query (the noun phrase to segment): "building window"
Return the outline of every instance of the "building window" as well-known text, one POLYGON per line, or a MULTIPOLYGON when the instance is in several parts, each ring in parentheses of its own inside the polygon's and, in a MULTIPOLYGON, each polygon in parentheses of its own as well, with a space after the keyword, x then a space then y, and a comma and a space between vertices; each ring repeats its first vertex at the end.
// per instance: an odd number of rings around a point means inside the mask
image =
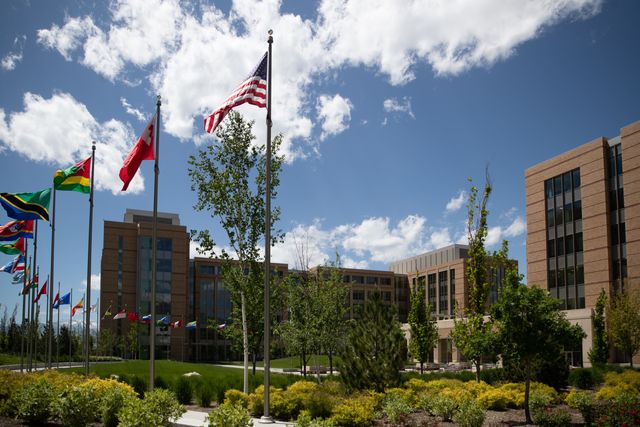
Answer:
POLYGON ((547 287, 552 296, 561 300, 565 309, 584 308, 584 299, 580 300, 578 289, 578 269, 583 273, 582 258, 582 233, 576 233, 580 228, 582 216, 580 185, 581 187, 580 169, 574 169, 545 181, 545 196, 546 226, 548 230, 547 247, 547 256, 549 268, 547 279, 547 287))
POLYGON ((436 274, 432 273, 427 276, 428 292, 428 303, 430 304, 432 313, 435 313, 437 305, 436 302, 436 274))
POLYGON ((612 275, 614 292, 624 291, 627 279, 626 238, 626 231, 624 209, 625 208, 623 178, 622 151, 621 143, 609 147, 608 163, 609 167, 609 190, 610 231, 612 275))

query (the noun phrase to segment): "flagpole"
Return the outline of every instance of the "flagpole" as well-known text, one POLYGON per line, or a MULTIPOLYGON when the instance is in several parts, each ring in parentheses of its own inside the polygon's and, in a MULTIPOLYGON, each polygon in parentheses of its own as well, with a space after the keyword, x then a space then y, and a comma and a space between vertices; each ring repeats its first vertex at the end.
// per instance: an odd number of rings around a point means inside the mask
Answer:
MULTIPOLYGON (((59 354, 60 328, 60 305, 58 302, 57 313, 57 327, 56 342, 56 346, 57 350, 56 357, 57 366, 59 369, 59 354)), ((59 281, 58 292, 58 297, 60 294, 60 283, 59 281)))
POLYGON ((267 131, 266 162, 266 183, 265 206, 265 263, 264 304, 264 414, 261 418, 261 422, 266 423, 272 423, 269 410, 270 364, 270 286, 271 273, 270 271, 271 223, 271 134, 272 121, 271 116, 272 74, 272 58, 273 30, 268 30, 268 73, 267 96, 267 115, 266 119, 267 131))
POLYGON ((55 239, 55 224, 56 202, 56 190, 54 185, 53 192, 53 208, 51 222, 50 221, 51 229, 51 251, 50 280, 49 285, 50 291, 47 299, 48 303, 48 310, 50 321, 48 325, 48 345, 47 364, 48 368, 52 368, 52 338, 53 332, 52 328, 53 306, 53 302, 54 278, 54 255, 55 245, 54 247, 55 239))
POLYGON ((154 171, 154 195, 153 210, 152 233, 152 267, 151 290, 151 314, 152 316, 150 326, 150 369, 149 390, 154 390, 155 368, 155 332, 156 310, 156 283, 157 277, 156 272, 157 216, 158 192, 159 161, 160 135, 160 116, 161 96, 157 94, 157 100, 156 123, 154 131, 155 156, 154 171))
POLYGON ((88 246, 87 276, 86 295, 85 305, 87 308, 86 312, 85 339, 86 343, 85 348, 85 376, 89 376, 89 355, 90 351, 89 347, 90 329, 90 313, 91 291, 91 266, 92 244, 92 231, 93 213, 94 179, 95 173, 94 169, 95 165, 95 158, 96 142, 93 140, 92 147, 91 174, 91 185, 89 201, 90 206, 89 221, 88 246))
MULTIPOLYGON (((30 298, 31 294, 32 278, 33 277, 29 277, 27 281, 28 285, 22 292, 26 292, 27 306, 27 322, 26 328, 24 332, 27 346, 26 350, 27 354, 26 355, 27 360, 26 363, 26 367, 27 371, 30 371, 29 362, 31 351, 31 342, 29 333, 32 316, 32 307, 30 298)), ((29 275, 32 276, 33 265, 32 262, 32 257, 30 257, 29 262, 25 268, 29 275)))
POLYGON ((23 372, 24 370, 24 356, 25 324, 26 298, 25 289, 27 285, 28 265, 27 261, 28 251, 28 242, 25 236, 24 240, 25 246, 24 244, 25 252, 24 257, 25 264, 25 268, 23 276, 23 288, 21 293, 23 298, 21 330, 22 330, 21 337, 21 346, 20 371, 23 372))
POLYGON ((98 296, 96 303, 96 354, 98 354, 97 349, 98 349, 99 329, 99 322, 100 304, 100 299, 98 296))
MULTIPOLYGON (((33 282, 32 282, 29 290, 31 309, 31 318, 29 330, 29 349, 30 347, 29 356, 29 371, 33 370, 33 354, 35 350, 33 340, 33 323, 36 315, 35 310, 33 286, 33 282)), ((38 278, 37 263, 37 253, 38 231, 38 225, 39 221, 35 219, 34 244, 33 267, 32 277, 38 278), (35 271, 35 277, 33 275, 35 271)))
POLYGON ((69 367, 71 366, 72 348, 72 300, 73 302, 72 293, 73 289, 72 287, 70 291, 69 308, 69 360, 69 367))

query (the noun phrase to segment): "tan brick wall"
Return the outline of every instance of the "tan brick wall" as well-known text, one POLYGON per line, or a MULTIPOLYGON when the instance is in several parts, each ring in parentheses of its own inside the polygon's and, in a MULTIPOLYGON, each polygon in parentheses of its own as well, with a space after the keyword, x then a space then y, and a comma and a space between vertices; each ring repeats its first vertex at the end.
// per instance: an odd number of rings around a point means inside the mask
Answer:
POLYGON ((627 286, 631 289, 640 289, 640 120, 622 129, 620 134, 622 147, 625 208, 626 242, 628 269, 628 279, 627 286))

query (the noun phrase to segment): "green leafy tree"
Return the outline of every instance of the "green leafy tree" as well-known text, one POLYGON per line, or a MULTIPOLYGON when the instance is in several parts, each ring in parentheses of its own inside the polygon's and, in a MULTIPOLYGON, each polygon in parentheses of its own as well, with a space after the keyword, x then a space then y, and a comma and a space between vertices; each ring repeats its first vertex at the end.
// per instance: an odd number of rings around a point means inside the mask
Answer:
POLYGON ((365 303, 358 319, 354 321, 340 354, 341 360, 338 366, 341 377, 348 388, 358 390, 373 389, 380 392, 389 387, 398 386, 400 379, 400 370, 403 365, 406 342, 393 306, 385 305, 379 291, 375 290, 365 303))
POLYGON ((607 315, 610 336, 614 345, 628 356, 631 368, 633 365, 633 356, 640 351, 640 293, 636 291, 634 292, 623 292, 616 295, 611 299, 607 315))
POLYGON ((129 330, 125 338, 125 342, 126 350, 129 354, 129 358, 136 359, 136 355, 138 350, 138 341, 140 325, 138 322, 131 322, 130 325, 129 330))
POLYGON ((607 302, 607 297, 604 289, 601 289, 594 311, 591 317, 592 321, 593 335, 593 343, 588 355, 590 361, 594 366, 603 365, 607 363, 609 356, 609 347, 605 321, 605 313, 607 302))
POLYGON ((431 309, 430 305, 426 304, 425 284, 423 278, 418 278, 410 296, 410 309, 408 315, 408 320, 411 330, 411 338, 409 344, 409 349, 413 357, 420 362, 420 373, 424 374, 424 363, 428 361, 433 352, 439 338, 436 321, 430 317, 431 309))
POLYGON ((521 283, 522 277, 512 268, 508 268, 503 286, 499 295, 497 303, 492 306, 492 317, 497 341, 503 357, 511 361, 512 365, 521 367, 525 381, 525 413, 527 423, 532 424, 531 414, 529 406, 530 384, 533 374, 534 368, 549 359, 556 360, 565 348, 572 348, 579 344, 586 335, 579 325, 572 325, 564 316, 560 308, 561 303, 556 299, 550 297, 546 291, 534 286, 527 286, 521 283))
MULTIPOLYGON (((224 230, 237 264, 233 267, 229 262, 231 255, 225 250, 221 250, 221 258, 227 261, 222 271, 226 287, 230 291, 233 304, 233 319, 240 320, 230 324, 226 333, 238 340, 237 328, 241 328, 242 345, 244 356, 244 391, 248 393, 248 366, 249 352, 258 353, 263 334, 263 305, 264 285, 261 281, 259 244, 264 235, 265 225, 266 165, 265 144, 256 144, 252 132, 253 122, 246 122, 240 114, 232 111, 218 129, 216 142, 198 151, 197 155, 189 158, 188 172, 192 182, 191 189, 196 192, 198 198, 193 208, 198 211, 208 211, 213 219, 217 219, 224 230)), ((283 157, 277 154, 283 137, 278 136, 273 139, 272 148, 270 184, 272 201, 276 198, 283 157)), ((201 253, 208 253, 213 257, 215 244, 214 239, 208 229, 191 231, 194 239, 199 245, 201 253)), ((279 218, 280 210, 276 206, 271 213, 271 228, 279 218)), ((281 239, 282 233, 276 230, 272 235, 270 245, 281 239)))
POLYGON ((478 197, 478 189, 475 185, 471 187, 467 206, 467 233, 469 249, 465 274, 469 288, 468 306, 462 310, 456 306, 454 321, 454 327, 451 332, 451 336, 459 352, 476 367, 476 381, 480 382, 480 373, 483 357, 492 352, 493 346, 491 324, 484 321, 491 284, 489 273, 490 269, 490 260, 485 248, 485 243, 488 231, 487 218, 489 213, 487 206, 492 189, 491 184, 487 173, 485 186, 480 201, 478 197))
MULTIPOLYGON (((98 347, 99 354, 107 356, 112 356, 115 345, 115 337, 113 333, 110 328, 100 328, 99 334, 98 347)), ((61 343, 61 348, 63 347, 61 343)))

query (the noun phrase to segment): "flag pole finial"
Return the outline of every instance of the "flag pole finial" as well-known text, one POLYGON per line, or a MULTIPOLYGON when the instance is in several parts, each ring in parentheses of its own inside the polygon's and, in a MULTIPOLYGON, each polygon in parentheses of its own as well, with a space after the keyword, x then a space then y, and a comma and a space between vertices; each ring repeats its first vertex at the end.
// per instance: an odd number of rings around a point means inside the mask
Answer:
POLYGON ((158 107, 160 104, 161 106, 161 95, 158 94, 156 98, 157 102, 158 107))
POLYGON ((268 42, 271 43, 273 42, 273 31, 274 30, 270 29, 268 31, 268 42))

